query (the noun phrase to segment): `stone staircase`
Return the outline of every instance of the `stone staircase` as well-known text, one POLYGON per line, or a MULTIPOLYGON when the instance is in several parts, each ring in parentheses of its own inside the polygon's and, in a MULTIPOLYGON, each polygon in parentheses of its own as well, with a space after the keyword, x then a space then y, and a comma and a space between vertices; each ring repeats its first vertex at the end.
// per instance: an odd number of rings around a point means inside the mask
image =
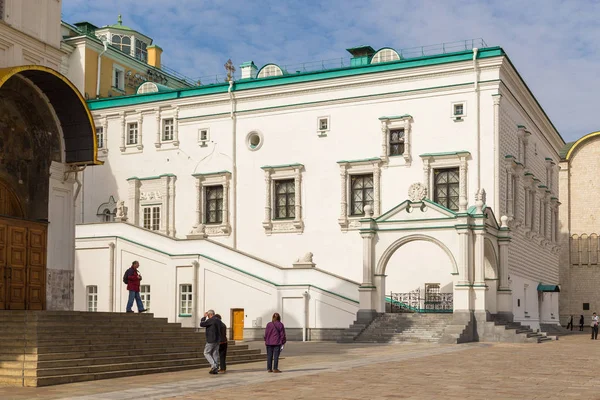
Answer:
POLYGON ((380 315, 370 324, 363 329, 359 334, 354 337, 353 342, 368 343, 387 343, 410 342, 439 342, 443 334, 446 327, 452 323, 452 314, 404 313, 387 313, 380 315))
MULTIPOLYGON (((176 371, 199 368, 208 368, 208 364, 203 355, 205 336, 203 331, 197 332, 195 328, 183 328, 177 323, 168 323, 167 318, 154 318, 152 314, 124 313, 99 313, 38 311, 0 311, 0 386, 43 386, 155 373, 176 371)), ((227 365, 264 360, 260 350, 250 350, 247 345, 239 345, 229 342, 227 365)))
POLYGON ((523 325, 519 322, 510 322, 500 319, 495 319, 497 320, 485 322, 482 330, 480 330, 479 341, 484 342, 500 342, 523 343, 541 343, 556 340, 556 336, 549 336, 544 332, 534 331, 527 325, 523 325))

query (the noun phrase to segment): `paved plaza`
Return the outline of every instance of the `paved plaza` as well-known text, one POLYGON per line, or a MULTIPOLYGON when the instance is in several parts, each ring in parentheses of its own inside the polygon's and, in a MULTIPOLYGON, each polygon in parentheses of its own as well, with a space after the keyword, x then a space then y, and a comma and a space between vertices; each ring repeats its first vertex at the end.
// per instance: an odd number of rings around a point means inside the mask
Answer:
POLYGON ((600 362, 600 342, 592 341, 587 334, 564 337, 559 340, 542 344, 492 344, 476 343, 460 345, 418 344, 411 343, 388 345, 343 345, 332 343, 287 343, 280 365, 283 374, 270 374, 265 371, 264 362, 231 366, 226 375, 210 376, 207 370, 195 370, 173 373, 158 374, 40 388, 0 388, 0 400, 51 399, 91 400, 102 399, 166 399, 173 400, 214 398, 219 400, 236 399, 444 399, 560 399, 576 398, 600 399, 600 377, 598 373, 600 362))

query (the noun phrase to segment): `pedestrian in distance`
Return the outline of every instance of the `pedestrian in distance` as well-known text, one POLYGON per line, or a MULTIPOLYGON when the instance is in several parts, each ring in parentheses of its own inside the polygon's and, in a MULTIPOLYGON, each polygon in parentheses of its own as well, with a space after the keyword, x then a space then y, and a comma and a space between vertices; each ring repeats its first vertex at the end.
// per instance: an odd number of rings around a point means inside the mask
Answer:
POLYGON ((597 340, 599 326, 598 328, 599 321, 599 318, 596 313, 595 311, 593 314, 591 325, 592 331, 591 339, 593 340, 597 340))
POLYGON ((215 318, 215 314, 214 310, 208 310, 204 315, 200 323, 200 327, 206 328, 206 342, 204 352, 205 357, 209 363, 211 368, 209 374, 218 374, 219 364, 219 354, 220 334, 222 322, 219 319, 215 318))
POLYGON ((571 314, 570 319, 567 325, 566 329, 569 329, 569 326, 571 331, 573 330, 573 314, 572 316, 571 314))
POLYGON ((279 373, 281 372, 278 368, 279 356, 284 347, 286 340, 285 328, 278 313, 273 313, 272 321, 267 324, 265 331, 264 339, 267 350, 267 372, 279 373))
POLYGON ((580 327, 579 331, 583 331, 584 329, 584 315, 580 315, 580 318, 579 323, 580 327))
POLYGON ((123 282, 127 285, 127 289, 129 292, 128 303, 127 301, 126 312, 128 313, 133 312, 132 307, 135 299, 137 307, 139 313, 143 313, 149 310, 145 309, 140 296, 140 284, 142 277, 138 270, 139 266, 139 261, 134 261, 129 269, 127 269, 125 273, 123 278, 123 282))
POLYGON ((215 314, 215 318, 221 321, 220 332, 219 356, 219 368, 218 373, 226 373, 226 368, 227 342, 227 329, 226 325, 222 322, 222 318, 219 314, 215 314))

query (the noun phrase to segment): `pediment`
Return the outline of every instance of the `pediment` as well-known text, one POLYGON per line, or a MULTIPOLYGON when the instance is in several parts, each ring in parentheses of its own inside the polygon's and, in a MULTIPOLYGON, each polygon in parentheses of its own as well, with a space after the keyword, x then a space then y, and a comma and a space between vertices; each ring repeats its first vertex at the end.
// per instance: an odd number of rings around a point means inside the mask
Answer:
POLYGON ((414 202, 407 200, 403 202, 386 212, 376 219, 376 222, 408 222, 418 220, 427 220, 452 219, 456 218, 456 213, 434 202, 424 198, 422 201, 414 202))

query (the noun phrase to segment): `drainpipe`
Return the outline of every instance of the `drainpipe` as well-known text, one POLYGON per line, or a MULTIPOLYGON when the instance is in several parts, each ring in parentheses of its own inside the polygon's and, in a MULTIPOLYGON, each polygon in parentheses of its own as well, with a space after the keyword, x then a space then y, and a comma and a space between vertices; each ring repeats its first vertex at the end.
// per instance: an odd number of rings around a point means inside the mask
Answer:
POLYGON ((232 197, 232 204, 231 210, 232 216, 232 223, 233 227, 232 231, 233 248, 237 250, 237 170, 236 135, 235 103, 233 93, 233 87, 234 83, 233 78, 230 78, 228 92, 229 93, 231 106, 230 117, 232 121, 232 171, 232 183, 231 187, 232 197))
POLYGON ((309 295, 308 291, 303 292, 304 302, 304 316, 302 332, 302 340, 303 342, 307 341, 308 318, 309 302, 309 295))
POLYGON ((115 243, 111 242, 110 244, 109 242, 110 260, 109 283, 109 303, 108 312, 115 312, 114 303, 115 294, 114 292, 115 287, 114 283, 115 277, 115 243))
POLYGON ((473 58, 474 80, 474 89, 476 97, 476 130, 477 152, 476 161, 477 165, 476 174, 476 193, 479 193, 481 186, 480 176, 481 164, 481 147, 480 138, 481 134, 480 129, 480 97, 478 79, 478 72, 477 60, 478 48, 473 48, 473 58))
POLYGON ((96 98, 100 98, 100 90, 101 70, 101 58, 104 53, 108 50, 108 41, 104 40, 106 41, 103 41, 104 49, 98 56, 97 77, 96 98))
POLYGON ((199 290, 199 256, 197 260, 192 261, 193 273, 193 289, 192 287, 193 292, 192 296, 193 302, 192 301, 193 311, 193 321, 194 327, 197 331, 199 327, 199 315, 201 311, 198 306, 199 300, 198 296, 199 290))

